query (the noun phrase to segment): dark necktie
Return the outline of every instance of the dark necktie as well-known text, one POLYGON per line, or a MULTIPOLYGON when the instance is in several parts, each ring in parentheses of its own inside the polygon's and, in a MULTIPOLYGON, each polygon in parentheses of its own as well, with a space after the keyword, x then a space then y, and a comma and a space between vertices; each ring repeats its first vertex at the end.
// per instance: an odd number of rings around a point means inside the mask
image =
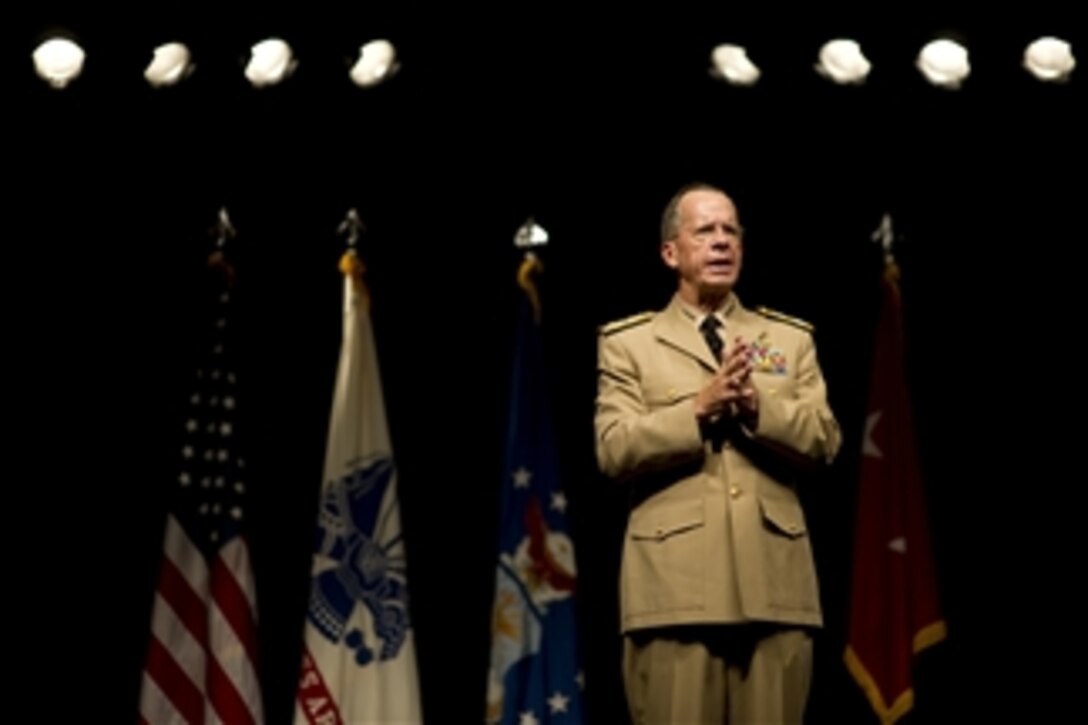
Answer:
POLYGON ((716 329, 723 324, 715 315, 708 315, 700 325, 700 329, 712 353, 715 360, 720 364, 722 359, 721 356, 724 344, 716 329))

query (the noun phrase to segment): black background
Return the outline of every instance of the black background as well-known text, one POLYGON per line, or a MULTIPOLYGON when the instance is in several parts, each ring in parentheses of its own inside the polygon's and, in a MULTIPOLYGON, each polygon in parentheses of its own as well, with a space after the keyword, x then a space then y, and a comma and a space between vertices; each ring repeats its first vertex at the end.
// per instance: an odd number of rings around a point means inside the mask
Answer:
POLYGON ((611 319, 665 304, 674 283, 656 255, 658 215, 676 186, 698 178, 730 190, 748 232, 741 298, 813 321, 822 365, 847 444, 835 466, 805 493, 828 624, 819 637, 810 722, 870 722, 864 701, 842 666, 854 489, 881 257, 868 237, 888 210, 898 230, 913 394, 950 640, 923 657, 915 722, 1055 721, 1081 699, 1070 658, 1082 651, 1080 461, 1084 127, 1082 82, 1039 84, 1018 66, 1026 42, 1045 33, 1084 43, 1083 25, 1038 4, 1016 4, 999 13, 917 9, 860 17, 673 4, 655 11, 534 5, 505 9, 288 5, 278 9, 204 11, 177 4, 124 12, 51 4, 26 8, 4 53, 7 96, 5 324, 7 375, 9 622, 28 668, 16 683, 52 721, 128 722, 135 716, 167 491, 175 478, 184 399, 200 332, 197 300, 216 211, 226 204, 240 235, 231 245, 242 309, 241 413, 255 488, 252 546, 259 592, 263 684, 269 723, 290 721, 308 582, 309 556, 340 329, 337 225, 351 205, 360 210, 390 427, 397 458, 425 712, 431 722, 475 722, 483 706, 517 257, 512 234, 530 214, 550 232, 543 295, 550 371, 579 558, 589 721, 623 722, 615 593, 623 495, 594 473, 592 435, 596 327, 611 319), (969 46, 974 73, 958 93, 930 87, 912 66, 919 47, 940 32, 953 32, 969 46), (89 53, 84 75, 61 93, 33 74, 29 53, 54 28, 72 32, 89 53), (819 44, 843 34, 857 38, 875 66, 865 87, 833 87, 812 71, 819 44), (255 91, 241 74, 250 45, 273 33, 292 43, 301 65, 283 86, 255 91), (360 44, 375 36, 397 42, 404 67, 391 83, 366 92, 351 85, 346 72, 360 44), (198 68, 183 85, 156 92, 141 77, 154 45, 178 38, 191 45, 198 68), (754 88, 732 88, 708 76, 709 51, 723 40, 744 43, 765 76, 754 88))

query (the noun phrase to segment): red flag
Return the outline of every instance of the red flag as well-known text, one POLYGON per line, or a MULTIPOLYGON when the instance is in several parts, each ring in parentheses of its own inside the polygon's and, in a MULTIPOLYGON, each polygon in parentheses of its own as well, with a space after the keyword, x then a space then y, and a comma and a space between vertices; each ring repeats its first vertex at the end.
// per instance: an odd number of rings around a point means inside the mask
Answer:
POLYGON ((894 723, 913 707, 912 665, 915 653, 946 638, 946 626, 939 606, 912 415, 904 371, 903 332, 897 266, 889 262, 885 271, 860 470, 856 516, 850 618, 845 658, 848 669, 860 685, 882 723, 894 723))
POLYGON ((174 483, 165 533, 161 571, 155 593, 148 653, 144 668, 139 705, 139 723, 221 723, 225 725, 249 725, 263 722, 261 694, 256 667, 256 597, 245 530, 245 503, 249 482, 236 440, 236 374, 230 362, 232 349, 228 316, 230 297, 228 290, 219 293, 206 358, 197 369, 186 416, 179 475, 174 483))

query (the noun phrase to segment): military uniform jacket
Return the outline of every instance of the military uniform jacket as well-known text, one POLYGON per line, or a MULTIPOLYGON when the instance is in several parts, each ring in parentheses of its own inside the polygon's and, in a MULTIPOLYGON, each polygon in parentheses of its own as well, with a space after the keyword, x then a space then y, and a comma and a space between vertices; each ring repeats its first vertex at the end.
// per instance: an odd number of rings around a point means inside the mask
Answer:
POLYGON ((759 394, 758 422, 750 429, 730 421, 701 429, 694 413, 694 399, 719 367, 706 343, 677 296, 666 309, 603 326, 599 339, 598 392, 595 417, 596 455, 602 472, 629 485, 631 504, 623 545, 620 584, 622 631, 670 625, 764 621, 809 625, 822 625, 817 581, 807 527, 795 489, 804 468, 831 462, 840 447, 840 429, 826 401, 826 390, 808 325, 776 313, 747 311, 733 295, 725 310, 724 340, 730 346, 738 335, 753 348, 753 383, 759 394))

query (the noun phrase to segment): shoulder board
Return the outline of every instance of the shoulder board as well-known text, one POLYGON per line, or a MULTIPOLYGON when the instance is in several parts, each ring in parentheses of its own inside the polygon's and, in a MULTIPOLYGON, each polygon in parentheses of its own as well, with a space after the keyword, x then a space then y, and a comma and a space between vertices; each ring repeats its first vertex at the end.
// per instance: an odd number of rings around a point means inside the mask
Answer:
POLYGON ((654 317, 655 313, 651 311, 648 311, 607 323, 599 328, 600 334, 607 336, 632 327, 648 322, 654 317))
POLYGON ((761 306, 755 309, 760 315, 797 327, 811 333, 815 329, 812 324, 802 319, 790 316, 772 309, 761 306))

